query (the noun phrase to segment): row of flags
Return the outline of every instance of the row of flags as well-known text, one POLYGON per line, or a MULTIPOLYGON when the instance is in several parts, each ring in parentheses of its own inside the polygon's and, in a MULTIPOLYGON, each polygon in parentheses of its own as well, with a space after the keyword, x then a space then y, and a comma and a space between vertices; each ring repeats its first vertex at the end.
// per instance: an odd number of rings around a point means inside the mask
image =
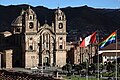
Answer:
MULTIPOLYGON (((98 44, 99 49, 101 49, 108 45, 112 43, 115 43, 116 41, 116 34, 117 36, 116 31, 115 31, 106 38, 100 42, 98 44)), ((85 38, 80 45, 80 47, 85 47, 89 45, 97 42, 96 36, 97 32, 95 32, 90 35, 86 37, 85 38)))

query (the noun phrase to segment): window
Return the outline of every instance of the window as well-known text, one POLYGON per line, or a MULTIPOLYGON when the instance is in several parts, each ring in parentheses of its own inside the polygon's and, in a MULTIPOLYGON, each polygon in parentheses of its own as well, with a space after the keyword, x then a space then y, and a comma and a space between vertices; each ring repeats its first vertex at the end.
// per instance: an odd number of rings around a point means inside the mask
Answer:
POLYGON ((32 40, 32 37, 29 39, 32 40))
POLYGON ((49 44, 50 43, 46 42, 46 47, 48 50, 48 46, 49 44))
POLYGON ((62 45, 58 46, 61 48, 59 49, 62 49, 62 45))
POLYGON ((30 16, 30 19, 32 19, 32 16, 30 16))
POLYGON ((33 45, 29 46, 30 50, 33 50, 33 46, 31 46, 33 45))
POLYGON ((32 29, 33 27, 33 23, 31 21, 29 24, 29 28, 32 29))
POLYGON ((64 19, 64 16, 61 17, 64 19))
POLYGON ((63 23, 59 23, 59 29, 62 29, 63 27, 63 23))
POLYGON ((108 56, 105 56, 105 60, 107 57, 108 56))
POLYGON ((31 56, 31 59, 35 59, 35 56, 31 56))
POLYGON ((60 20, 62 20, 60 16, 59 19, 60 20))
POLYGON ((52 46, 54 46, 54 43, 52 43, 52 46))
POLYGON ((20 28, 16 28, 16 32, 20 32, 20 28))
POLYGON ((60 40, 62 40, 62 37, 60 37, 60 40))

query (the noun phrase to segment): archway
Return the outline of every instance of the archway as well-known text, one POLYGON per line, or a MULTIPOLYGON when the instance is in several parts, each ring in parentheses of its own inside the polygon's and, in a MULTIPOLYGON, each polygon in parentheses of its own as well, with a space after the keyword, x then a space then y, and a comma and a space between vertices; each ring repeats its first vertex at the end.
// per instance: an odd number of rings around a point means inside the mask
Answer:
POLYGON ((45 66, 49 66, 49 57, 44 57, 43 60, 43 65, 45 66))
POLYGON ((54 45, 55 41, 55 36, 51 30, 47 28, 43 28, 39 33, 40 34, 38 39, 39 43, 39 65, 42 66, 42 65, 45 66, 52 66, 54 62, 54 52, 53 52, 55 48, 55 43, 54 45))
POLYGON ((43 52, 43 66, 50 66, 50 52, 46 50, 46 51, 43 52))

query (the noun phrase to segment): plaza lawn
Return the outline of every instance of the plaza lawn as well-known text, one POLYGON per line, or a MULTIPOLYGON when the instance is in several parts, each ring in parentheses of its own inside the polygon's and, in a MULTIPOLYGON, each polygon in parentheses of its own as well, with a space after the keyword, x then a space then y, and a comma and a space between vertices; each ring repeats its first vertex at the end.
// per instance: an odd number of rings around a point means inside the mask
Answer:
MULTIPOLYGON (((81 78, 78 76, 70 76, 72 77, 68 76, 70 77, 64 77, 64 80, 87 80, 86 78, 81 78)), ((88 78, 88 80, 92 80, 97 80, 97 78, 88 78)), ((103 79, 98 79, 101 80, 103 79)))

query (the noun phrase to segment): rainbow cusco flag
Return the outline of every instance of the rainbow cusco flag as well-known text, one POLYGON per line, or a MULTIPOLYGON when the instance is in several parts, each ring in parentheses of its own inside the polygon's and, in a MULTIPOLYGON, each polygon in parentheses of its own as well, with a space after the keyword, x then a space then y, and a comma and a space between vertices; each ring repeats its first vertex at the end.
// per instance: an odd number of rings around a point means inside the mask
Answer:
POLYGON ((114 32, 101 42, 98 44, 99 48, 100 49, 101 49, 108 45, 112 43, 115 43, 116 41, 116 31, 114 32))

